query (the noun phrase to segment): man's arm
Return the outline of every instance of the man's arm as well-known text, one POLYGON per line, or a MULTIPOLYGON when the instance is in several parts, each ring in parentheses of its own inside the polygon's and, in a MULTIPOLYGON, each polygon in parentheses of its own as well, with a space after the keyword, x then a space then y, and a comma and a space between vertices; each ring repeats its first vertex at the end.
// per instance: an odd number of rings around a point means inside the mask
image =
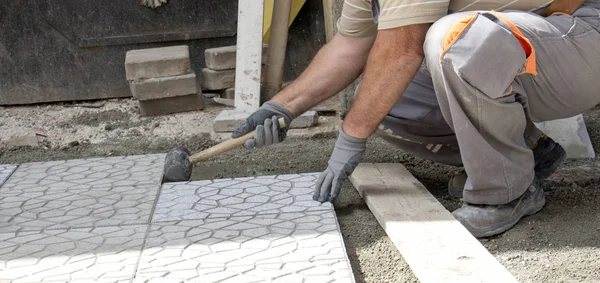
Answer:
POLYGON ((420 24, 379 31, 372 49, 369 55, 365 72, 358 94, 343 124, 343 130, 347 135, 357 138, 365 138, 371 135, 389 112, 404 92, 420 67, 424 58, 423 43, 430 24, 420 24))
POLYGON ((289 124, 293 118, 298 116, 312 107, 338 93, 356 79, 364 69, 369 52, 376 37, 349 37, 338 34, 319 51, 306 70, 291 84, 279 93, 270 101, 265 102, 261 107, 247 118, 245 122, 232 133, 233 138, 241 137, 251 131, 256 129, 254 137, 243 144, 246 149, 259 148, 281 142, 286 137, 289 124), (288 126, 280 129, 278 121, 280 117, 286 120, 288 126))
POLYGON ((321 48, 308 67, 296 80, 284 89, 271 100, 280 104, 289 110, 294 116, 298 116, 312 107, 338 93, 355 80, 362 72, 366 64, 369 52, 374 43, 374 37, 356 38, 344 36, 338 33, 334 37, 331 41, 321 48))

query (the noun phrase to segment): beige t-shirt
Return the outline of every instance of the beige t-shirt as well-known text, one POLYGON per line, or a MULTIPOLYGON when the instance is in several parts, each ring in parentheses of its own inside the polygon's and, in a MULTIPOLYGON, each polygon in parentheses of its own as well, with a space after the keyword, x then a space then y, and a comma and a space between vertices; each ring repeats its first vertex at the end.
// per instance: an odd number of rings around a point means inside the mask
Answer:
POLYGON ((337 23, 338 31, 344 35, 348 36, 357 37, 372 36, 376 34, 377 30, 389 29, 413 24, 432 23, 436 21, 449 13, 465 11, 482 10, 494 10, 498 11, 511 10, 533 11, 544 7, 552 3, 554 0, 377 0, 379 4, 378 7, 372 7, 371 0, 345 0, 340 18, 337 23), (376 9, 374 18, 372 9, 376 9))

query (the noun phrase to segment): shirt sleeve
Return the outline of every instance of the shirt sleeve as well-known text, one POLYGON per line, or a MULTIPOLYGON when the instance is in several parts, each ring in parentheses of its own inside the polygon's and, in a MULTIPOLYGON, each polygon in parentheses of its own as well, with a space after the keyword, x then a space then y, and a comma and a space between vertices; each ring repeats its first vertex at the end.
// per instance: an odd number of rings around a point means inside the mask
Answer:
POLYGON ((336 24, 338 32, 345 36, 354 37, 366 37, 375 36, 377 33, 377 25, 374 20, 372 15, 371 4, 368 0, 345 0, 342 9, 341 15, 336 24))
POLYGON ((379 5, 378 30, 390 29, 408 25, 417 24, 432 23, 448 14, 449 0, 379 0, 379 5))

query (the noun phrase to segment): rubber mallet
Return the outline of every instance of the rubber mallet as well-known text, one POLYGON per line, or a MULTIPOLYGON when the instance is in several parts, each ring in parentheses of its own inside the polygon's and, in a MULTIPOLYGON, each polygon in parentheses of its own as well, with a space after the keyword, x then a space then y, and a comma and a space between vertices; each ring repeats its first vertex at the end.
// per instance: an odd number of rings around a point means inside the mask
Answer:
MULTIPOLYGON (((228 140, 193 155, 192 156, 188 149, 182 146, 175 147, 168 152, 165 158, 162 183, 173 182, 179 182, 188 181, 191 176, 193 166, 196 162, 207 160, 229 150, 242 146, 245 142, 254 137, 255 129, 245 135, 237 138, 228 140)), ((278 120, 280 128, 283 128, 287 125, 283 117, 278 120)))

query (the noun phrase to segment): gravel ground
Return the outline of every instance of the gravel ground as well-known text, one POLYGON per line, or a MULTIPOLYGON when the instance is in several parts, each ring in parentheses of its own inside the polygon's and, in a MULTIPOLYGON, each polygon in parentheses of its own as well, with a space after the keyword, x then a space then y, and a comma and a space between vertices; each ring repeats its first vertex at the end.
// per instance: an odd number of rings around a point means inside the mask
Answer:
MULTIPOLYGON (((60 104, 23 107, 7 107, 0 109, 0 132, 17 127, 28 129, 41 128, 48 137, 39 137, 40 147, 0 149, 0 163, 15 163, 100 156, 142 154, 165 152, 178 143, 194 150, 204 149, 224 136, 211 133, 210 126, 215 114, 224 108, 210 105, 205 111, 150 118, 138 117, 135 100, 111 100, 100 108, 66 107, 60 104)), ((597 186, 600 181, 600 162, 596 160, 569 160, 565 166, 543 183, 547 193, 547 205, 541 213, 524 219, 513 229, 501 235, 480 241, 522 282, 600 282, 600 191, 597 186)), ((335 122, 329 118, 322 120, 328 126, 308 131, 295 131, 285 143, 266 150, 247 151, 238 149, 196 166, 193 173, 193 179, 211 179, 215 178, 309 172, 318 172, 324 169, 335 141, 335 122)), ((347 181, 336 204, 336 209, 357 282, 412 282, 416 280, 410 269, 353 187, 347 181)), ((371 138, 364 162, 398 162, 404 164, 438 199, 449 211, 458 208, 460 203, 446 194, 446 183, 459 168, 437 164, 416 158, 397 150, 378 138, 371 138)), ((585 115, 587 126, 596 149, 600 149, 600 109, 596 108, 585 115)))

